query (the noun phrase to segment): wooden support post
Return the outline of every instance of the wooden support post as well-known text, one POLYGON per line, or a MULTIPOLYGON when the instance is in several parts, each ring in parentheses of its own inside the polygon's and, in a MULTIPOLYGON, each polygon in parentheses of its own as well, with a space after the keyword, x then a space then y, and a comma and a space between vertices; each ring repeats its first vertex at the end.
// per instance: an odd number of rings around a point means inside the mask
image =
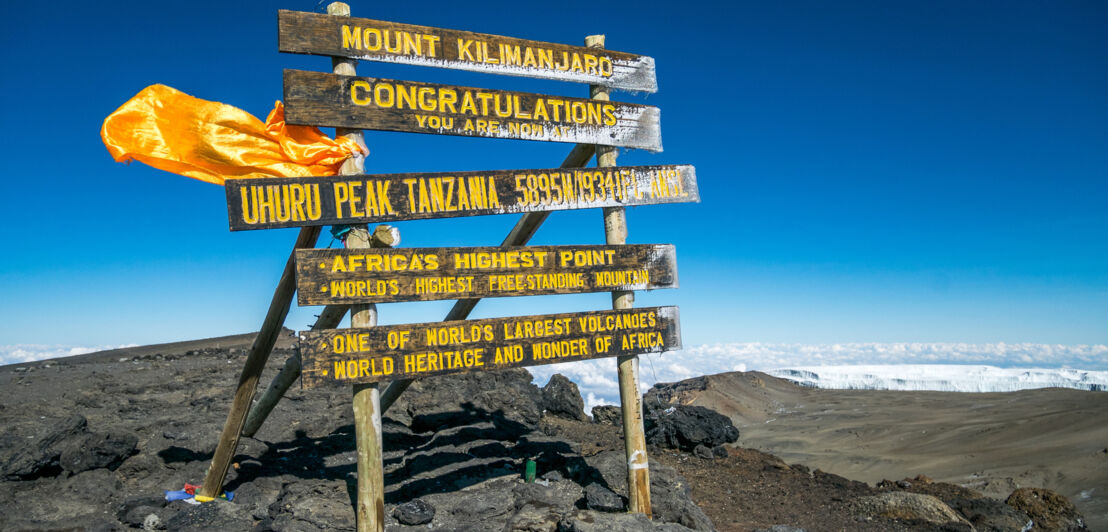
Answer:
MULTIPOLYGON (((628 471, 629 511, 633 513, 644 513, 648 518, 652 517, 650 498, 650 486, 641 397, 638 375, 638 356, 617 357, 619 385, 628 471)), ((606 243, 610 245, 626 244, 628 232, 624 207, 603 208, 606 243)), ((616 167, 617 148, 597 145, 596 149, 597 167, 616 167)), ((634 291, 612 291, 612 309, 631 309, 634 302, 634 291)), ((590 88, 590 96, 595 99, 609 101, 609 88, 593 84, 590 88)), ((605 35, 591 35, 584 40, 587 47, 603 48, 605 44, 605 35)))
MULTIPOLYGON (((383 455, 379 391, 377 384, 360 384, 353 387, 353 405, 357 453, 357 478, 356 527, 358 532, 384 532, 384 518, 383 455)), ((377 320, 376 304, 350 306, 351 327, 375 327, 377 320)), ((364 226, 355 226, 345 237, 346 247, 372 247, 374 238, 364 226)), ((387 226, 378 226, 374 233, 377 240, 391 247, 399 242, 399 232, 394 228, 387 226)), ((356 61, 333 58, 334 74, 356 75, 355 67, 356 61)), ((350 7, 340 1, 328 5, 328 15, 350 16, 350 7)), ((362 132, 342 129, 336 129, 337 135, 354 137, 361 143, 362 132)), ((345 164, 340 173, 345 175, 361 173, 362 169, 356 163, 348 168, 345 164)))
MULTIPOLYGON (((532 212, 523 215, 502 242, 501 247, 521 246, 526 245, 548 216, 550 212, 532 212)), ((561 168, 584 167, 595 152, 597 146, 579 144, 574 147, 561 164, 561 168)), ((381 404, 382 412, 387 411, 399 397, 412 383, 412 379, 401 379, 391 382, 381 393, 381 404)), ((456 302, 442 321, 465 320, 481 298, 460 299, 456 302)))
MULTIPOLYGON (((380 397, 377 383, 365 384, 354 384, 353 389, 353 405, 357 455, 357 485, 356 524, 358 532, 379 532, 384 530, 384 503, 382 426, 380 397)), ((346 247, 352 249, 374 247, 392 247, 399 243, 399 232, 393 227, 383 225, 377 227, 372 237, 363 226, 355 226, 346 236, 346 247)), ((377 326, 377 309, 375 304, 351 305, 351 328, 363 328, 377 326)))
MULTIPOLYGON (((261 328, 253 343, 244 366, 230 410, 206 476, 198 494, 216 498, 220 493, 238 443, 257 388, 258 381, 286 318, 296 286, 295 281, 295 248, 314 248, 321 232, 321 227, 306 227, 301 229, 293 250, 290 254, 261 328)), ((332 58, 334 74, 355 75, 355 60, 332 58)), ((349 175, 361 173, 361 157, 353 157, 344 162, 339 173, 349 175)), ((328 14, 340 16, 350 16, 349 6, 339 1, 328 5, 328 14)), ((353 137, 361 144, 361 131, 336 129, 337 135, 353 137)))

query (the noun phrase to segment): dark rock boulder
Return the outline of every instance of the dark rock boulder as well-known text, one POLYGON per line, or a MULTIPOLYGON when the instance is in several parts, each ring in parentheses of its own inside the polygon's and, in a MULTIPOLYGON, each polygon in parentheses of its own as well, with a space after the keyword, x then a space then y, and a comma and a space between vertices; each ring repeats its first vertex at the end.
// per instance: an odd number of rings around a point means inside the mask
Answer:
POLYGON ((5 522, 0 518, 3 531, 36 532, 119 532, 125 529, 117 523, 105 519, 99 515, 83 515, 61 519, 33 520, 16 520, 5 522))
POLYGON ((251 530, 255 524, 254 519, 242 506, 226 501, 218 500, 203 504, 188 507, 172 515, 164 524, 164 528, 176 532, 203 532, 217 530, 251 530))
POLYGON ((599 424, 612 425, 617 427, 622 425, 622 412, 621 407, 612 405, 602 405, 593 407, 592 412, 593 421, 599 424))
POLYGON ((135 453, 138 439, 135 435, 125 431, 106 433, 89 433, 86 418, 78 413, 58 421, 45 422, 35 435, 22 438, 10 435, 0 442, 0 447, 6 450, 8 457, 0 463, 0 472, 5 480, 27 480, 44 477, 53 477, 64 473, 75 474, 99 468, 115 469, 128 457, 135 453))
MULTIPOLYGON (((687 482, 672 468, 650 461, 649 465, 652 514, 655 522, 674 523, 696 530, 714 530, 714 526, 706 514, 692 501, 687 482)), ((613 491, 623 497, 627 497, 627 463, 624 451, 606 451, 586 458, 587 463, 592 469, 588 472, 598 475, 600 481, 613 491)), ((587 479, 581 479, 580 483, 588 483, 587 479)))
MULTIPOLYGON (((284 486, 277 500, 269 506, 269 513, 271 520, 267 521, 268 529, 279 531, 307 531, 341 529, 355 529, 355 519, 347 484, 341 480, 321 480, 312 482, 292 482, 284 486)), ((250 530, 249 526, 236 528, 223 528, 220 530, 250 530)), ((201 506, 209 506, 210 502, 201 506)))
POLYGON ((27 480, 42 477, 56 476, 62 472, 62 468, 58 462, 60 451, 59 444, 84 437, 88 430, 86 418, 78 413, 64 419, 45 423, 45 427, 36 435, 23 439, 8 435, 0 444, 9 454, 7 459, 0 463, 0 472, 5 480, 27 480))
POLYGON ((164 529, 166 520, 174 514, 174 510, 166 507, 167 502, 163 496, 150 495, 127 498, 117 509, 116 516, 121 522, 135 528, 141 528, 147 530, 157 530, 164 529))
POLYGON ((625 510, 625 504, 623 498, 611 490, 596 483, 592 483, 585 488, 586 504, 588 509, 606 512, 620 512, 625 510))
POLYGON ((981 497, 979 498, 963 498, 947 501, 949 506, 963 515, 975 528, 979 532, 999 532, 1023 530, 1031 524, 1030 518, 1022 512, 998 500, 981 497))
POLYGON ((106 468, 114 471, 125 459, 137 452, 138 437, 133 434, 122 432, 116 433, 90 433, 82 436, 66 439, 58 445, 60 467, 70 473, 77 473, 94 469, 106 468))
POLYGON ((536 504, 524 504, 512 513, 503 529, 512 531, 527 532, 552 532, 556 530, 558 523, 563 517, 564 511, 548 506, 536 504))
POLYGON ((419 433, 466 425, 485 419, 491 420, 502 419, 530 426, 536 425, 541 418, 543 407, 542 392, 532 381, 531 375, 524 367, 497 371, 464 373, 416 380, 389 410, 388 416, 410 427, 414 431, 419 433))
POLYGON ((658 407, 647 407, 644 421, 647 443, 661 447, 678 449, 689 452, 693 451, 697 445, 704 445, 709 448, 737 441, 739 433, 729 418, 706 407, 683 405, 670 405, 666 408, 658 407))
POLYGON ((588 419, 584 411, 584 403, 577 385, 561 374, 554 374, 542 389, 542 396, 543 406, 548 414, 575 420, 587 421, 588 419))
POLYGON ((675 383, 656 383, 644 396, 644 404, 663 405, 674 403, 680 404, 686 399, 693 396, 697 393, 707 390, 709 386, 709 378, 705 376, 701 376, 683 380, 675 383))
POLYGON ((1047 489, 1041 488, 1022 488, 1014 491, 1005 502, 1009 505, 1030 517, 1034 524, 1033 530, 1048 532, 1072 532, 1088 530, 1083 517, 1066 497, 1047 489))
POLYGON ((953 529, 960 529, 973 530, 963 517, 938 498, 930 495, 900 491, 891 491, 872 496, 865 496, 854 499, 852 503, 856 511, 861 515, 867 517, 879 517, 910 521, 917 521, 953 529))
POLYGON ((433 519, 435 515, 435 509, 433 506, 422 499, 416 499, 399 505, 392 511, 392 516, 398 520, 401 524, 412 526, 430 523, 433 519))
POLYGON ((681 532, 691 530, 686 527, 678 524, 653 522, 644 515, 640 514, 616 513, 602 513, 585 510, 580 510, 564 516, 557 524, 557 532, 653 532, 657 531, 670 532, 681 532))

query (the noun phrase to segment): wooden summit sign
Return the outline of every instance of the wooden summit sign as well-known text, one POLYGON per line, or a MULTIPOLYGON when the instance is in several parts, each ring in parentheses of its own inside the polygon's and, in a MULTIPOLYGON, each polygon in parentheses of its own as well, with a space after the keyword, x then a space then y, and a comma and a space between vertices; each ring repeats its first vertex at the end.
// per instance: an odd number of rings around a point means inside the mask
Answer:
POLYGON ((654 58, 609 50, 527 40, 501 36, 359 18, 337 17, 313 13, 280 10, 278 14, 279 34, 279 51, 345 57, 358 59, 446 68, 586 83, 633 91, 655 92, 657 88, 654 58))
POLYGON ((584 98, 578 98, 397 80, 350 76, 286 69, 284 73, 285 118, 288 124, 499 138, 594 144, 661 151, 660 112, 657 107, 584 98))
POLYGON ((415 378, 621 356, 617 364, 628 472, 628 510, 651 516, 649 472, 636 355, 681 348, 678 307, 632 308, 635 290, 678 286, 673 245, 628 245, 624 206, 700 201, 692 166, 616 167, 617 146, 661 151, 659 111, 656 107, 609 101, 609 88, 655 91, 656 85, 652 58, 604 50, 604 36, 588 35, 583 47, 352 18, 347 4, 332 2, 327 16, 282 11, 278 14, 281 51, 332 56, 333 74, 284 70, 285 120, 290 124, 336 127, 336 134, 359 140, 365 129, 577 143, 560 169, 373 175, 355 175, 362 161, 350 160, 332 177, 229 179, 225 184, 231 230, 301 227, 294 260, 287 261, 259 333, 248 353, 221 436, 198 496, 218 497, 242 435, 252 435, 298 375, 306 389, 323 384, 351 384, 357 458, 356 524, 359 532, 384 531, 384 487, 381 416, 415 378), (400 241, 397 229, 381 225, 371 237, 366 227, 356 226, 343 237, 347 250, 313 250, 320 226, 526 212, 504 241, 513 247, 386 249, 400 241), (356 76, 355 61, 343 57, 591 83, 588 99, 356 76), (482 297, 610 291, 614 310, 464 321, 482 297), (524 246, 550 211, 604 207, 605 246, 524 246), (255 406, 252 399, 299 280, 301 304, 327 304, 310 332, 301 332, 298 354, 291 357, 255 406), (459 298, 446 322, 377 326, 377 307, 366 302, 459 298), (351 329, 332 330, 349 310, 351 329), (595 153, 597 168, 571 168, 584 165, 595 153), (391 381, 382 393, 378 382, 391 381))
POLYGON ((298 301, 300 305, 324 305, 582 293, 618 290, 644 290, 678 287, 675 251, 672 245, 593 246, 476 247, 446 248, 305 249, 296 251, 298 301))
POLYGON ((308 389, 323 384, 369 383, 397 379, 409 379, 464 372, 494 370, 673 350, 681 347, 678 307, 671 306, 617 310, 430 323, 302 332, 299 343, 303 386, 308 389))
POLYGON ((673 203, 698 202, 699 196, 694 167, 686 165, 576 168, 392 174, 289 178, 258 178, 229 179, 224 182, 231 231, 302 226, 366 223, 437 218, 673 203))

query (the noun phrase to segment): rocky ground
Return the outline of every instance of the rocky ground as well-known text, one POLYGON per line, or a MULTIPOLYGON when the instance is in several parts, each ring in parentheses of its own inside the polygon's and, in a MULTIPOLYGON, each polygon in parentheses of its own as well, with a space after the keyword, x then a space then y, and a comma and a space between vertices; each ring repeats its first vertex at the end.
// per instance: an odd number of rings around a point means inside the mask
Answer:
MULTIPOLYGON (((575 385, 557 376, 540 389, 524 370, 453 376, 417 381, 387 414, 384 424, 386 511, 389 530, 774 530, 1025 530, 1082 530, 1081 517, 1065 498, 1047 490, 1019 489, 1006 503, 964 488, 919 477, 868 485, 743 448, 742 436, 728 418, 706 408, 678 404, 671 389, 658 388, 646 396, 653 520, 626 513, 626 463, 616 410, 605 407, 586 417, 575 385), (527 460, 537 463, 537 481, 529 484, 522 479, 527 460)), ((0 530, 215 530, 290 531, 353 530, 356 471, 350 389, 291 390, 255 438, 243 438, 226 486, 236 497, 198 505, 165 501, 164 491, 202 482, 251 338, 243 336, 113 351, 64 359, 0 367, 0 530)), ((291 355, 291 336, 284 336, 270 361, 269 376, 291 355)))

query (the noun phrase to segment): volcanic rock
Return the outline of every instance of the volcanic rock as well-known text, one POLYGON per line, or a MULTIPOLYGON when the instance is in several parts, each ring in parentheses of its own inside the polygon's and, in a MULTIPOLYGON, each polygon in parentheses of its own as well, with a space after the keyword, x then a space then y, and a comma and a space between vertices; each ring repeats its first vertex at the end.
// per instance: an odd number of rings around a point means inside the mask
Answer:
POLYGON ((960 515, 939 499, 933 496, 915 493, 895 491, 872 496, 860 497, 854 500, 854 504, 861 515, 872 517, 882 517, 903 520, 915 520, 948 527, 959 524, 964 524, 967 531, 972 530, 972 526, 960 515))
POLYGON ((435 508, 422 499, 416 499, 399 505, 393 510, 392 515, 395 518, 402 524, 407 525, 420 525, 428 523, 433 520, 435 513, 435 508))
POLYGON ((647 407, 645 418, 646 440, 648 444, 691 452, 699 445, 704 445, 710 448, 720 445, 737 441, 739 433, 729 418, 705 407, 674 404, 665 408, 657 407, 647 407))
POLYGON ((46 476, 55 476, 63 470, 58 462, 61 451, 59 447, 63 442, 79 439, 87 434, 87 419, 79 414, 73 414, 68 417, 57 421, 48 420, 40 424, 39 434, 29 436, 25 439, 9 433, 0 442, 0 447, 7 450, 8 458, 0 463, 0 472, 5 480, 26 480, 46 476))
MULTIPOLYGON (((268 528, 275 531, 295 530, 300 531, 307 531, 337 529, 354 529, 355 523, 347 482, 338 480, 324 481, 317 481, 311 482, 295 482, 287 484, 283 489, 277 501, 270 505, 268 528)), ((237 528, 223 528, 223 530, 246 530, 250 528, 241 526, 237 528)), ((201 506, 213 506, 209 503, 201 506)))
POLYGON ((622 412, 621 407, 609 405, 601 405, 593 407, 592 412, 593 421, 599 424, 621 426, 622 422, 622 412))
POLYGON ((220 500, 216 500, 208 503, 192 506, 177 512, 163 524, 166 529, 176 532, 204 532, 216 530, 251 530, 255 524, 254 520, 242 505, 220 500))
POLYGON ((1016 509, 1028 515, 1034 523, 1034 530, 1041 530, 1045 532, 1071 532, 1088 530, 1083 518, 1068 499, 1050 490, 1042 488, 1022 488, 1016 490, 1007 498, 1006 503, 1016 509))
POLYGON ((586 421, 588 418, 584 412, 584 402, 581 396, 577 385, 561 374, 554 374, 542 389, 542 404, 548 414, 577 420, 586 421))
POLYGON ((71 473, 77 473, 93 469, 106 468, 114 470, 128 457, 135 453, 138 439, 134 434, 123 432, 116 433, 91 433, 78 437, 71 437, 59 443, 57 447, 59 452, 58 460, 61 468, 71 473))
POLYGON ((479 411, 495 414, 509 421, 530 425, 534 425, 540 420, 543 409, 543 398, 540 389, 532 383, 532 375, 524 368, 515 368, 490 372, 478 372, 457 374, 416 380, 388 411, 388 416, 408 426, 417 433, 464 424, 473 418, 468 412, 479 411))
POLYGON ((977 532, 1001 532, 1026 529, 1033 523, 1026 514, 998 500, 982 497, 976 498, 962 498, 949 501, 945 501, 950 507, 963 515, 975 528, 977 532))
POLYGON ((586 505, 588 509, 606 512, 618 512, 626 510, 624 501, 619 495, 607 488, 597 483, 592 483, 585 487, 586 505))
MULTIPOLYGON (((695 530, 715 530, 709 517, 691 500, 687 483, 671 468, 649 460, 651 503, 653 516, 657 521, 676 523, 695 530)), ((624 451, 605 451, 585 459, 608 488, 623 497, 628 497, 627 484, 627 463, 624 451)))
POLYGON ((603 513, 581 510, 566 516, 558 523, 557 532, 650 532, 654 531, 667 532, 684 532, 691 529, 677 524, 652 522, 641 514, 613 513, 603 513))

